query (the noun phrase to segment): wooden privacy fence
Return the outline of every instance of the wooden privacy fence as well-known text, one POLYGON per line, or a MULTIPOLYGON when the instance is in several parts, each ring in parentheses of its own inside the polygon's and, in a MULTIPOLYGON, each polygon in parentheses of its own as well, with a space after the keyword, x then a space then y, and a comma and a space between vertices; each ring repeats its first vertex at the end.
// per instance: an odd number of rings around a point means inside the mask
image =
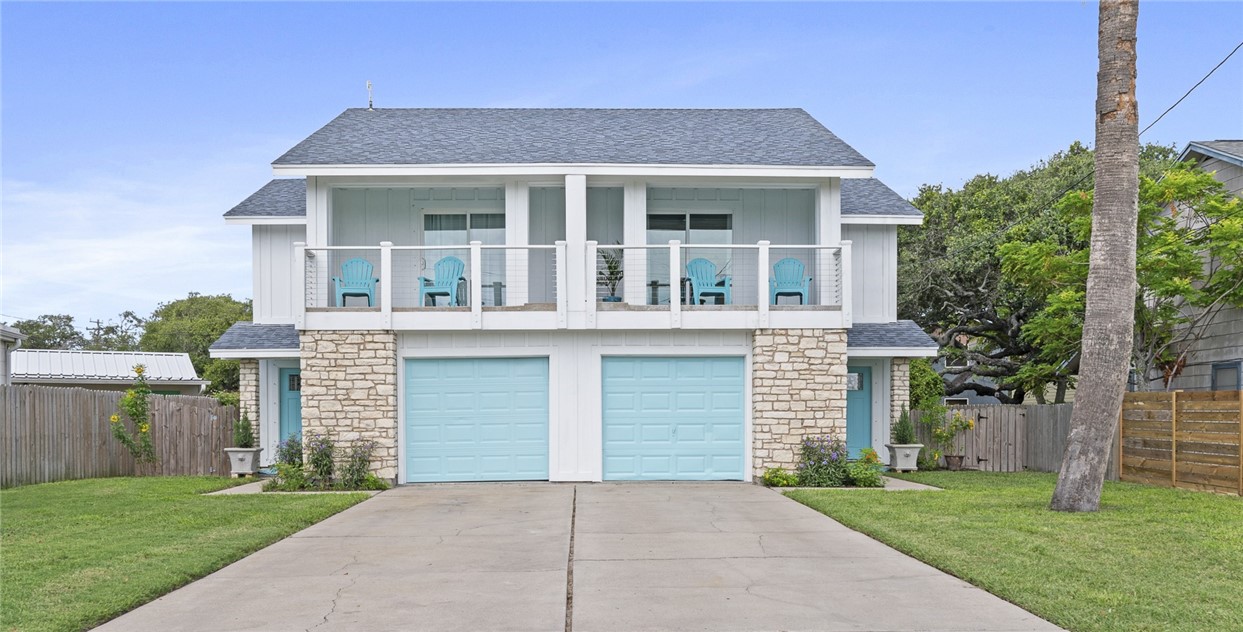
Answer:
MULTIPOLYGON (((964 467, 985 471, 1014 472, 1026 470, 1056 472, 1060 467, 1070 426, 1073 404, 1049 404, 1045 405, 991 405, 953 406, 948 409, 947 415, 960 414, 976 422, 975 429, 959 434, 952 447, 944 452, 964 455, 964 467)), ((935 447, 928 427, 920 422, 922 411, 914 411, 912 415, 920 442, 932 449, 935 447)), ((1107 476, 1112 480, 1118 480, 1116 453, 1111 455, 1107 476)))
POLYGON ((1243 438, 1243 398, 1240 391, 1161 392, 1128 393, 1125 399, 1121 419, 1121 436, 1118 447, 1122 456, 1122 480, 1190 489, 1243 494, 1243 470, 1241 466, 1243 438))
POLYGON ((0 487, 74 479, 145 474, 160 475, 218 475, 228 473, 230 465, 222 450, 232 445, 232 426, 238 415, 236 407, 220 405, 214 398, 194 396, 153 396, 151 400, 151 434, 158 462, 152 465, 137 466, 130 454, 111 434, 108 417, 116 412, 121 392, 37 386, 0 386, 0 487))

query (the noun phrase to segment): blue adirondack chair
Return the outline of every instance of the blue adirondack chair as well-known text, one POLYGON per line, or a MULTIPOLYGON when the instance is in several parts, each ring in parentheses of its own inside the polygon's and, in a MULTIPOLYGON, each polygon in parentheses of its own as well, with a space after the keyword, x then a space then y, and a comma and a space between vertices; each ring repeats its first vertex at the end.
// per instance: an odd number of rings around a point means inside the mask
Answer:
POLYGON ((732 277, 727 275, 718 281, 716 265, 707 259, 698 258, 688 262, 686 266, 687 273, 691 283, 693 304, 698 305, 704 296, 714 297, 721 296, 724 304, 732 304, 732 277))
POLYGON ((778 296, 799 296, 801 306, 809 302, 811 277, 804 276, 805 266, 802 261, 792 258, 784 258, 774 264, 773 269, 774 276, 770 278, 769 287, 770 285, 771 304, 777 304, 778 296))
POLYGON ((434 266, 434 278, 419 277, 419 293, 418 306, 425 306, 427 297, 432 297, 434 307, 436 296, 447 296, 449 306, 458 306, 458 294, 460 285, 463 280, 465 265, 463 261, 453 256, 448 256, 439 260, 434 266))
POLYGON ((364 258, 352 258, 343 263, 341 276, 332 278, 337 299, 337 306, 345 306, 345 298, 350 296, 359 297, 366 297, 368 306, 372 306, 375 302, 375 289, 379 279, 373 276, 374 266, 364 258))

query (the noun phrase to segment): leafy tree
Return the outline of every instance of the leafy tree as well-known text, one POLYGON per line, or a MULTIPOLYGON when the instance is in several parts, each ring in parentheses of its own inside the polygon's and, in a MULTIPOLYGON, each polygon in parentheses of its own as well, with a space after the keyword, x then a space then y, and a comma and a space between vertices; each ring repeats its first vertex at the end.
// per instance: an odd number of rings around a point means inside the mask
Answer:
POLYGON ((916 358, 911 360, 909 369, 911 409, 923 411, 935 410, 942 405, 942 399, 945 394, 945 386, 941 377, 932 367, 931 362, 925 358, 916 358))
POLYGON ((1138 0, 1101 0, 1099 8, 1097 95, 1095 124, 1096 140, 1095 170, 1097 182, 1091 213, 1091 230, 1081 348, 1079 395, 1073 410, 1066 449, 1050 507, 1057 511, 1085 512, 1098 510, 1109 456, 1109 448, 1123 403, 1132 350, 1137 282, 1137 226, 1139 215, 1140 157, 1137 104, 1135 91, 1138 0))
POLYGON ((148 320, 139 344, 142 351, 187 353, 199 375, 212 380, 211 391, 238 389, 239 375, 236 361, 214 359, 209 356, 209 346, 231 326, 238 321, 251 320, 252 306, 250 300, 238 301, 227 295, 202 295, 192 292, 185 298, 161 304, 148 320))
MULTIPOLYGON (((1166 386, 1183 366, 1185 350, 1204 333, 1204 328, 1222 308, 1243 305, 1243 203, 1229 195, 1213 175, 1183 163, 1157 178, 1139 177, 1136 271, 1139 285, 1134 300, 1135 328, 1130 363, 1138 375, 1137 387, 1166 386)), ((1037 352, 1019 371, 1017 378, 1034 388, 1062 371, 1069 358, 1078 360, 1083 332, 1092 220, 1093 193, 1078 192, 1067 195, 1058 205, 1058 218, 1071 229, 1068 240, 1048 238, 1030 243, 1014 242, 1000 246, 1004 274, 1045 300, 1045 306, 1023 326, 1023 337, 1037 352)))
POLYGON ((22 343, 22 347, 34 349, 81 349, 86 343, 85 337, 75 326, 73 317, 66 314, 47 314, 33 319, 19 320, 12 325, 28 337, 22 343))
POLYGON ((119 315, 116 322, 110 321, 106 324, 100 324, 88 330, 89 337, 85 339, 82 348, 90 350, 105 351, 135 351, 139 350, 138 341, 142 334, 145 322, 132 311, 127 310, 119 315))
MULTIPOLYGON (((1052 240, 1060 242, 1072 240, 1071 228, 1047 207, 1067 192, 1090 191, 1094 184, 1092 176, 1093 152, 1078 142, 1028 169, 1003 178, 988 173, 974 177, 956 191, 937 185, 923 185, 913 203, 925 213, 924 226, 899 228, 899 316, 919 322, 940 343, 942 357, 966 358, 972 362, 942 370, 947 396, 971 390, 996 397, 1004 403, 1021 403, 1031 394, 1041 401, 1048 384, 1063 394, 1078 370, 1077 357, 1068 357, 1054 370, 1037 378, 1023 368, 1041 351, 1023 335, 1024 324, 1045 308, 1048 297, 1003 274, 1000 247, 1004 244, 1052 240)), ((1141 170, 1155 178, 1175 161, 1174 148, 1148 144, 1141 149, 1141 170)))

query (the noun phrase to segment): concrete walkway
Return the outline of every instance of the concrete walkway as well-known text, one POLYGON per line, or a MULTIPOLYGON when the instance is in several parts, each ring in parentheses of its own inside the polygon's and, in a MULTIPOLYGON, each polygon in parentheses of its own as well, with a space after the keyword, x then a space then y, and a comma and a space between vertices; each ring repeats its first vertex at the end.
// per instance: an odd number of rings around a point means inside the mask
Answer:
POLYGON ((754 485, 725 483, 647 484, 543 484, 414 485, 388 491, 103 626, 101 630, 532 630, 536 631, 739 630, 1053 630, 1057 628, 1002 600, 903 555, 782 496, 754 485))

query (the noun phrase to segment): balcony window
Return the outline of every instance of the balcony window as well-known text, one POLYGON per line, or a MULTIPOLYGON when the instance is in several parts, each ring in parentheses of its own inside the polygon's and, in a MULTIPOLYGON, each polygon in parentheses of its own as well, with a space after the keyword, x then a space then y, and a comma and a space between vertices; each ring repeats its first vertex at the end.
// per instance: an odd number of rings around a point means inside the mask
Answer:
MULTIPOLYGON (((473 241, 478 241, 485 245, 505 245, 505 217, 503 213, 429 213, 424 215, 424 246, 464 246, 473 241)), ((492 306, 496 304, 496 297, 501 295, 506 278, 506 253, 500 249, 483 250, 481 264, 482 301, 484 305, 492 306)), ((431 271, 440 259, 447 256, 454 256, 469 264, 469 250, 465 248, 446 248, 442 250, 427 251, 422 264, 423 271, 431 271)), ((468 269, 467 275, 474 273, 468 269)))
MULTIPOLYGON (((733 244, 733 216, 726 213, 683 213, 679 214, 650 214, 647 219, 647 238, 649 244, 657 245, 666 244, 673 239, 685 244, 733 244)), ((648 284, 656 283, 657 304, 668 304, 670 300, 669 283, 670 276, 668 254, 663 251, 653 251, 649 253, 648 272, 648 284)), ((713 262, 722 276, 730 274, 731 263, 730 251, 726 249, 694 249, 683 253, 684 262, 692 258, 703 258, 713 262)))

